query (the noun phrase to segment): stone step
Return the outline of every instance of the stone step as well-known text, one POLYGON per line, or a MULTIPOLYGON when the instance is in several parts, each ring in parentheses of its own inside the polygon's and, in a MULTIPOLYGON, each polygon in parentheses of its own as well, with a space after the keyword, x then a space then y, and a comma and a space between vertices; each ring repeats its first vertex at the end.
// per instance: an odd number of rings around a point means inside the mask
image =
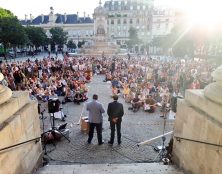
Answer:
POLYGON ((5 121, 11 116, 13 115, 18 111, 30 101, 29 96, 29 92, 25 91, 27 92, 17 91, 13 91, 12 97, 6 102, 0 105, 0 125, 5 121))
POLYGON ((116 174, 184 174, 183 172, 179 170, 176 166, 170 165, 164 165, 157 163, 135 163, 131 164, 92 164, 72 165, 48 165, 38 170, 36 174, 111 174, 109 173, 116 174))

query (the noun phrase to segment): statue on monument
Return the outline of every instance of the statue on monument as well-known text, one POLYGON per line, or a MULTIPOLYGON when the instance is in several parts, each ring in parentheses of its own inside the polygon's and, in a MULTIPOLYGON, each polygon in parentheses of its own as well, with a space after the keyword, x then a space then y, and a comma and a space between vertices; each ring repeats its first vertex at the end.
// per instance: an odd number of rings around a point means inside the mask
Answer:
POLYGON ((97 34, 100 35, 105 35, 105 31, 104 27, 100 26, 97 28, 97 34))

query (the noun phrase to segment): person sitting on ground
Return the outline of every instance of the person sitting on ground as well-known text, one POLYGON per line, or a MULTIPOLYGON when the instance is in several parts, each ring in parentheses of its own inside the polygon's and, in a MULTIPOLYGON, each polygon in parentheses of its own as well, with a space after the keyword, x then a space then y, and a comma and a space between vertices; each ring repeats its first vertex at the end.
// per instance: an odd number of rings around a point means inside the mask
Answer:
POLYGON ((76 104, 80 105, 80 101, 81 103, 83 100, 82 94, 79 94, 81 93, 77 90, 75 95, 74 98, 74 103, 78 103, 76 104))
POLYGON ((123 86, 123 95, 124 99, 126 99, 130 92, 130 89, 128 84, 124 83, 123 82, 122 88, 123 86))
POLYGON ((73 100, 73 91, 68 87, 67 86, 64 99, 62 103, 64 104, 68 102, 72 102, 73 100))
POLYGON ((112 88, 112 97, 116 95, 118 95, 118 88, 114 86, 112 88))
POLYGON ((156 102, 153 98, 152 95, 148 95, 147 98, 148 99, 145 99, 144 107, 144 111, 151 113, 154 113, 156 110, 156 102))
POLYGON ((132 105, 132 108, 133 112, 137 112, 140 108, 141 106, 141 102, 138 95, 136 95, 134 99, 131 101, 132 105))

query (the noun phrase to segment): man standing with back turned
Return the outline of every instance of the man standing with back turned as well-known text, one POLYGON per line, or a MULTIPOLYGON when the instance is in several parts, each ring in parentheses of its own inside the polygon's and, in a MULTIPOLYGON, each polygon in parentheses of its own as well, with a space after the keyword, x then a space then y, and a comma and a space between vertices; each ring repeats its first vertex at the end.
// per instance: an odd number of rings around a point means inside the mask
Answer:
POLYGON ((110 103, 109 103, 107 111, 108 117, 109 115, 109 120, 107 121, 110 121, 111 134, 110 141, 109 140, 108 144, 113 145, 114 141, 115 131, 115 127, 116 125, 117 133, 117 138, 119 146, 121 143, 121 127, 122 117, 124 114, 124 112, 123 105, 116 100, 118 100, 118 96, 116 95, 113 96, 114 101, 110 103))
POLYGON ((103 118, 102 113, 106 112, 105 111, 102 105, 102 104, 97 101, 98 99, 98 95, 94 94, 93 97, 93 101, 87 103, 86 110, 89 111, 89 117, 88 115, 89 125, 89 131, 88 138, 88 142, 90 145, 93 138, 94 130, 95 126, 97 131, 98 145, 102 145, 104 143, 102 139, 102 120, 103 118))

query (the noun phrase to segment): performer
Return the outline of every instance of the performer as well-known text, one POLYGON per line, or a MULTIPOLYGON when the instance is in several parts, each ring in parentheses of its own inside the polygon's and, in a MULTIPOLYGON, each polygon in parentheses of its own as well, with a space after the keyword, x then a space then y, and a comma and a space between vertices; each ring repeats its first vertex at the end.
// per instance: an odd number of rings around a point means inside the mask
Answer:
POLYGON ((113 145, 114 141, 115 131, 115 127, 116 125, 117 133, 117 138, 119 146, 121 143, 121 126, 122 118, 124 114, 124 112, 123 105, 116 100, 118 100, 118 96, 116 95, 114 95, 113 98, 114 101, 110 103, 109 103, 107 111, 107 113, 109 117, 108 121, 110 121, 111 134, 110 141, 109 140, 108 144, 113 145))
POLYGON ((92 138, 93 140, 94 128, 96 127, 97 132, 98 144, 98 145, 102 145, 104 143, 102 139, 102 120, 103 118, 102 113, 106 112, 105 111, 102 105, 102 104, 97 101, 98 99, 98 95, 94 94, 93 97, 93 101, 87 103, 86 110, 89 111, 89 117, 88 115, 89 125, 88 143, 89 144, 91 144, 92 138))

